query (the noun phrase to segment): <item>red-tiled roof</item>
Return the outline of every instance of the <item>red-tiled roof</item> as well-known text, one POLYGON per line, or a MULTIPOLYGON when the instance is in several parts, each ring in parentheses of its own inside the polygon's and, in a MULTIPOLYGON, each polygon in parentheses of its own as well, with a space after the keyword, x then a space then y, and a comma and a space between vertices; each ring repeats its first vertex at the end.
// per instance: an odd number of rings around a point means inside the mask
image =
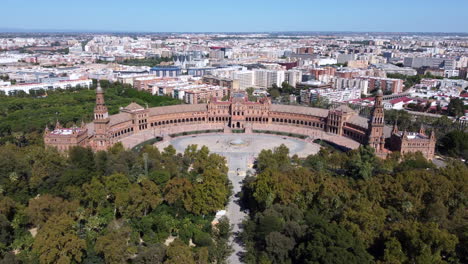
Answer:
POLYGON ((406 103, 411 101, 413 100, 407 97, 400 97, 402 98, 397 98, 389 101, 391 105, 392 104, 393 105, 401 102, 406 103))

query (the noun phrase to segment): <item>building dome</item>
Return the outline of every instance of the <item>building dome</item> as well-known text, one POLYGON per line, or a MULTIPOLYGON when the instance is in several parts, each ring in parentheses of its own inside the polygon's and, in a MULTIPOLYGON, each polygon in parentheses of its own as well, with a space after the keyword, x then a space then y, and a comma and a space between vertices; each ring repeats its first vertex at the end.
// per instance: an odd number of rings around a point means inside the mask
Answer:
POLYGON ((98 79, 97 84, 96 93, 104 93, 104 92, 100 84, 99 80, 98 79))
POLYGON ((383 93, 381 89, 379 88, 376 94, 376 96, 383 96, 383 93))

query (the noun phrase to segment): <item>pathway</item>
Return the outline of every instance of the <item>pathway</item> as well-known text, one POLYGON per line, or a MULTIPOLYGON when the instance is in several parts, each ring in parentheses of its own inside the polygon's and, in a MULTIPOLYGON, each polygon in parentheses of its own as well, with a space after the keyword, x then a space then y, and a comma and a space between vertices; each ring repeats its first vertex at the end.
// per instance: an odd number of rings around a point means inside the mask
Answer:
POLYGON ((245 177, 238 176, 237 169, 241 171, 247 171, 247 157, 250 156, 246 153, 219 153, 228 158, 228 164, 229 170, 228 177, 232 184, 233 188, 233 194, 230 198, 229 202, 227 206, 227 216, 230 222, 233 227, 233 234, 230 238, 232 245, 234 251, 228 259, 228 263, 233 264, 241 263, 240 259, 245 252, 245 250, 242 244, 239 236, 242 228, 242 222, 247 214, 241 210, 239 203, 239 198, 235 196, 237 196, 241 190, 242 185, 242 181, 245 177))

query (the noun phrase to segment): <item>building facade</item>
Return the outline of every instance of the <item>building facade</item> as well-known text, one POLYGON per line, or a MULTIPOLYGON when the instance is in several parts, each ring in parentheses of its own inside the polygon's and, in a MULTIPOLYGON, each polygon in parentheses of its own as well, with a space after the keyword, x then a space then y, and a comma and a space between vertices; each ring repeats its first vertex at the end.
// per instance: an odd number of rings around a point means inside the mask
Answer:
POLYGON ((419 132, 415 132, 399 131, 397 126, 395 124, 390 140, 390 150, 399 152, 402 154, 420 152, 428 159, 433 159, 435 154, 435 145, 436 143, 435 134, 433 130, 430 135, 427 135, 422 127, 419 132))
POLYGON ((246 89, 254 86, 254 73, 253 71, 245 70, 243 71, 234 72, 232 75, 232 79, 237 81, 240 90, 244 90, 246 89))
POLYGON ((150 73, 155 75, 158 77, 176 77, 180 75, 181 75, 181 68, 177 66, 158 66, 150 69, 150 73))
MULTIPOLYGON (((52 131, 45 130, 44 139, 46 145, 56 147, 63 152, 74 146, 87 146, 96 151, 105 150, 113 145, 130 137, 140 143, 149 139, 141 135, 152 131, 152 138, 157 136, 166 137, 165 133, 197 131, 211 129, 226 131, 233 129, 243 129, 247 133, 256 133, 256 131, 272 131, 307 135, 312 138, 344 138, 357 144, 368 144, 376 150, 376 154, 384 159, 390 151, 384 147, 386 143, 383 104, 383 94, 381 90, 377 93, 370 119, 364 118, 350 108, 342 105, 333 109, 324 109, 300 106, 272 104, 269 98, 262 98, 255 102, 249 101, 245 93, 239 92, 232 94, 228 100, 211 99, 206 103, 145 108, 135 103, 121 109, 119 114, 109 115, 104 99, 104 91, 99 85, 96 91, 96 103, 93 122, 83 125, 79 128, 73 128, 66 130, 59 125, 52 131)), ((394 149, 404 153, 422 150, 419 146, 407 143, 408 135, 402 139, 402 144, 394 143, 394 149)), ((428 139, 428 147, 435 147, 435 138, 432 134, 428 139)), ((422 152, 427 158, 433 158, 434 149, 422 152)))
POLYGON ((239 80, 234 80, 232 79, 219 77, 210 75, 207 75, 202 78, 203 83, 215 86, 219 86, 226 87, 230 89, 237 90, 239 89, 239 80))
POLYGON ((33 83, 29 83, 13 85, 7 85, 0 87, 0 92, 6 95, 10 95, 22 91, 29 94, 31 90, 32 91, 45 90, 68 89, 77 87, 86 88, 91 87, 92 83, 92 79, 79 79, 75 80, 65 80, 50 82, 33 83))
POLYGON ((368 80, 368 91, 371 91, 380 89, 390 94, 395 94, 402 93, 403 91, 403 80, 399 79, 386 78, 370 77, 361 77, 359 78, 368 80))

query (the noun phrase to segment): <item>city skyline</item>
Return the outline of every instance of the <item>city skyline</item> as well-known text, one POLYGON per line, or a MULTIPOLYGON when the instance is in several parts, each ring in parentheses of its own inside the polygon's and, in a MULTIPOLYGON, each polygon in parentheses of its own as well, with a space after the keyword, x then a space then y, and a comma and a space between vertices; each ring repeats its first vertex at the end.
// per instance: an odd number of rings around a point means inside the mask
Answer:
POLYGON ((0 32, 25 32, 29 31, 42 32, 240 32, 395 32, 428 32, 467 33, 468 20, 463 19, 463 12, 468 9, 468 1, 450 0, 441 5, 433 1, 395 1, 390 5, 367 0, 350 2, 341 0, 332 2, 304 1, 300 0, 289 3, 274 1, 259 1, 251 2, 242 0, 229 4, 221 4, 215 1, 179 1, 177 6, 170 2, 138 1, 131 5, 124 0, 95 2, 87 0, 63 4, 63 2, 52 0, 38 2, 27 0, 20 1, 7 1, 2 5, 8 11, 0 19, 0 32))

